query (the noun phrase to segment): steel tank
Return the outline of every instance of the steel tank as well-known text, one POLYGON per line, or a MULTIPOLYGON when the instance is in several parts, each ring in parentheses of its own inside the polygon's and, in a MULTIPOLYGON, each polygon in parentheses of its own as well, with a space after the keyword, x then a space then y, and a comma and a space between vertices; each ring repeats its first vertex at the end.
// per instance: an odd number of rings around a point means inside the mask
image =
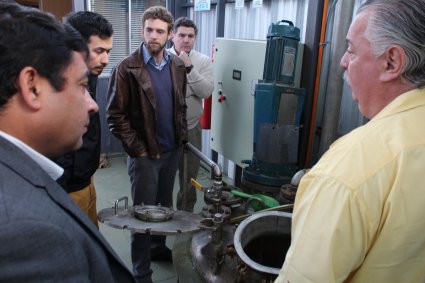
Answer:
POLYGON ((257 213, 241 222, 237 228, 234 237, 234 243, 236 251, 239 257, 245 264, 249 273, 243 277, 244 282, 272 282, 277 277, 285 259, 286 253, 289 248, 291 241, 291 222, 292 214, 286 212, 274 211, 266 211, 257 213))

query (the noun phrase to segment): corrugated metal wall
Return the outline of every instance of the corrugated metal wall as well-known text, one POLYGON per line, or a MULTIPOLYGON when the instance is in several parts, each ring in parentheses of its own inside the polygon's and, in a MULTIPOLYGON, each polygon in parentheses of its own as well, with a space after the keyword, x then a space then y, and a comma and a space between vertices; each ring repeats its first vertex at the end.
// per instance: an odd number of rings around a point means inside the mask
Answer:
MULTIPOLYGON (((267 31, 271 23, 275 23, 283 19, 292 21, 301 31, 301 43, 304 39, 305 33, 305 24, 307 20, 307 16, 308 0, 278 0, 280 1, 264 0, 262 8, 251 8, 252 2, 245 2, 244 9, 235 9, 235 3, 227 3, 225 6, 225 21, 224 25, 225 29, 224 34, 224 38, 247 39, 266 40, 267 31)), ((193 8, 189 8, 190 17, 194 20, 197 25, 200 32, 196 42, 195 49, 205 54, 211 55, 212 48, 216 35, 216 6, 212 5, 210 11, 194 12, 193 8)))
POLYGON ((102 14, 112 25, 114 30, 113 39, 113 47, 110 54, 110 63, 104 70, 100 76, 109 76, 111 71, 114 66, 128 54, 129 46, 128 21, 128 0, 91 0, 91 10, 98 13, 102 14))
POLYGON ((252 2, 246 2, 243 9, 234 9, 234 3, 226 4, 225 15, 225 38, 248 39, 265 40, 270 23, 276 23, 282 20, 288 20, 293 22, 295 26, 299 28, 301 32, 301 41, 304 41, 306 16, 308 2, 305 0, 282 0, 280 1, 263 1, 263 6, 260 8, 251 8, 252 2))

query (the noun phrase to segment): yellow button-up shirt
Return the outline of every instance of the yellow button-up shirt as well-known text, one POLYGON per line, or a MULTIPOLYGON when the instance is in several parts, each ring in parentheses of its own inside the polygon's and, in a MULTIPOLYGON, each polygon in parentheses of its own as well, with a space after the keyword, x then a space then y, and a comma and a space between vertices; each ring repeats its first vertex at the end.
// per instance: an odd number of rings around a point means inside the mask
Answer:
POLYGON ((339 282, 381 282, 390 283, 425 282, 425 90, 413 90, 400 96, 393 101, 364 126, 358 128, 335 142, 320 160, 301 181, 297 194, 294 209, 292 229, 292 242, 279 276, 275 282, 293 283, 306 282, 324 283, 339 282))

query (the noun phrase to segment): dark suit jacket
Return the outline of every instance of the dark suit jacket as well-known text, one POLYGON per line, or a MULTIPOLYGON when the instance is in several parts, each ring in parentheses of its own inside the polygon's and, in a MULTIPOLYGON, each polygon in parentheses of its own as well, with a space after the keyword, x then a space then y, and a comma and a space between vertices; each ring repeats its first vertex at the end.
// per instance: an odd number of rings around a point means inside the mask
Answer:
POLYGON ((90 220, 72 201, 61 187, 34 161, 17 147, 0 136, 0 282, 129 282, 134 282, 131 274, 90 220))

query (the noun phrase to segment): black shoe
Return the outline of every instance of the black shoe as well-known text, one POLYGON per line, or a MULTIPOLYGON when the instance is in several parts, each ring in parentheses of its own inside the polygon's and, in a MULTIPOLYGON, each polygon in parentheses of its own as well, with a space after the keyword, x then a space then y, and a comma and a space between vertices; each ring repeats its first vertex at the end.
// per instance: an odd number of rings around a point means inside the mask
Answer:
POLYGON ((164 246, 160 247, 158 247, 151 249, 151 261, 157 261, 168 262, 172 262, 172 252, 168 247, 164 246))

